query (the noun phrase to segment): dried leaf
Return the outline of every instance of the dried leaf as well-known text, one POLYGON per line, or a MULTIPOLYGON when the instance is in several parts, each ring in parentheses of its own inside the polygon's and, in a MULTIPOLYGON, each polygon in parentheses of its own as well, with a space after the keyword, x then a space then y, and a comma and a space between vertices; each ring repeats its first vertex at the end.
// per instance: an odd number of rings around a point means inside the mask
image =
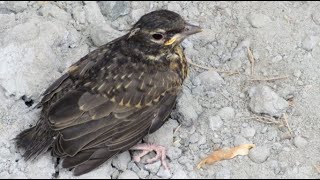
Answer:
POLYGON ((202 168, 205 164, 212 164, 218 161, 229 159, 231 159, 238 155, 246 155, 250 152, 248 151, 256 145, 253 144, 243 144, 232 148, 222 149, 214 152, 209 156, 201 161, 197 166, 198 169, 202 168))

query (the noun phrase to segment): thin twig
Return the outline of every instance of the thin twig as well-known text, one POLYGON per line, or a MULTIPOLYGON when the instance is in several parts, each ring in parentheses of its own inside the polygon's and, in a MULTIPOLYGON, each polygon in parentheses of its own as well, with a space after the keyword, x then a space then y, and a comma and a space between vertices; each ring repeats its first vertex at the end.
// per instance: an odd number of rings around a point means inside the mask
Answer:
POLYGON ((287 75, 284 76, 272 77, 267 78, 263 78, 261 77, 249 79, 249 81, 271 81, 275 80, 286 79, 290 77, 287 75))
POLYGON ((247 48, 248 54, 248 58, 250 62, 251 66, 251 75, 254 75, 254 70, 255 60, 252 52, 250 48, 248 46, 247 48))
POLYGON ((193 61, 188 60, 188 62, 189 64, 197 67, 203 69, 207 70, 211 70, 215 71, 219 73, 227 73, 228 77, 229 76, 236 74, 239 74, 239 71, 230 71, 220 70, 212 68, 210 68, 191 62, 193 61))
POLYGON ((174 136, 180 128, 181 127, 181 123, 175 130, 173 133, 174 136))
POLYGON ((287 113, 284 113, 283 115, 283 119, 286 127, 287 127, 289 132, 292 138, 292 130, 289 125, 288 121, 288 117, 287 113))
POLYGON ((319 164, 315 165, 317 164, 313 165, 314 166, 318 173, 319 175, 320 173, 320 165, 319 164))

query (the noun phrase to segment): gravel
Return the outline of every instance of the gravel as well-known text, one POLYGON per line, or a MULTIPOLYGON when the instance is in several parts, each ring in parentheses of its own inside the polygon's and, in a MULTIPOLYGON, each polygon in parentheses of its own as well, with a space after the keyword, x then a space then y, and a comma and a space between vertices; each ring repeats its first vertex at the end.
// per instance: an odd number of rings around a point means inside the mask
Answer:
POLYGON ((120 2, 88 1, 80 2, 0 1, 0 162, 0 177, 5 178, 42 178, 46 179, 55 178, 93 178, 97 179, 122 178, 164 179, 169 178, 197 179, 212 178, 257 178, 262 179, 305 178, 320 178, 313 165, 320 162, 320 114, 314 109, 320 106, 320 43, 320 2, 314 2, 172 2, 168 1, 160 2, 124 1, 120 2), (95 170, 79 177, 74 177, 69 170, 54 166, 55 160, 47 153, 32 161, 25 161, 21 156, 23 151, 17 150, 11 140, 20 132, 36 122, 42 109, 33 108, 41 99, 41 95, 52 82, 66 72, 68 67, 94 49, 126 33, 141 16, 156 9, 167 9, 175 11, 190 22, 199 25, 203 28, 202 32, 188 38, 182 43, 188 60, 210 69, 204 69, 190 64, 190 72, 177 99, 177 103, 168 121, 156 132, 143 139, 144 142, 159 144, 167 148, 167 161, 170 167, 170 173, 165 171, 158 160, 155 164, 147 165, 145 159, 154 156, 154 152, 147 154, 140 164, 132 161, 131 155, 139 152, 126 152, 115 156, 95 170), (249 156, 242 156, 210 165, 201 170, 194 169, 201 159, 215 150, 225 147, 237 146, 246 143, 254 143, 257 147, 250 150, 249 156), (288 113, 288 123, 292 131, 290 137, 286 127, 280 127, 276 124, 268 124, 251 119, 256 115, 270 115, 280 121, 283 113, 288 113), (251 64, 248 58, 248 47, 252 52, 255 60, 253 76, 251 74, 251 64), (273 80, 252 81, 251 78, 264 79, 283 76, 288 78, 273 80), (58 171, 57 177, 52 176, 58 171))
POLYGON ((300 136, 298 136, 294 138, 293 141, 294 145, 298 148, 302 148, 306 147, 306 146, 308 143, 308 141, 304 138, 300 136))
POLYGON ((261 146, 257 146, 259 147, 254 148, 249 151, 249 157, 253 162, 261 164, 262 163, 266 161, 270 155, 270 149, 267 147, 261 146))
POLYGON ((258 85, 251 88, 248 93, 249 93, 250 99, 249 106, 252 111, 259 114, 262 113, 277 117, 281 116, 287 110, 289 106, 288 102, 275 93, 270 87, 262 85, 258 85))
POLYGON ((118 179, 139 179, 138 175, 134 172, 129 170, 127 170, 123 172, 118 176, 118 179))

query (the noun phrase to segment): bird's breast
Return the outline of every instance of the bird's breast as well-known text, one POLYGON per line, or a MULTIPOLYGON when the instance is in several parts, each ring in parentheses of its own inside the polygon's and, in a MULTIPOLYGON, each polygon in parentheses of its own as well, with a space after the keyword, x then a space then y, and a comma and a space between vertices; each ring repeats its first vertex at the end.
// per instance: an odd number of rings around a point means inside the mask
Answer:
POLYGON ((169 57, 170 64, 169 67, 172 70, 178 73, 183 80, 187 77, 189 73, 189 69, 188 66, 187 61, 182 48, 178 46, 176 47, 175 47, 173 52, 169 57))

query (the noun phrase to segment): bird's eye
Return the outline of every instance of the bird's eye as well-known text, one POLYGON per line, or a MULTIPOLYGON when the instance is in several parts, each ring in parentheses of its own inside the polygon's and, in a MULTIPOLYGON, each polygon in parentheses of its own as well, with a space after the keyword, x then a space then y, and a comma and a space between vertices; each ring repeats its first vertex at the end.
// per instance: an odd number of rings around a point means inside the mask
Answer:
POLYGON ((151 36, 156 40, 161 40, 163 37, 163 35, 158 33, 154 34, 151 36))

